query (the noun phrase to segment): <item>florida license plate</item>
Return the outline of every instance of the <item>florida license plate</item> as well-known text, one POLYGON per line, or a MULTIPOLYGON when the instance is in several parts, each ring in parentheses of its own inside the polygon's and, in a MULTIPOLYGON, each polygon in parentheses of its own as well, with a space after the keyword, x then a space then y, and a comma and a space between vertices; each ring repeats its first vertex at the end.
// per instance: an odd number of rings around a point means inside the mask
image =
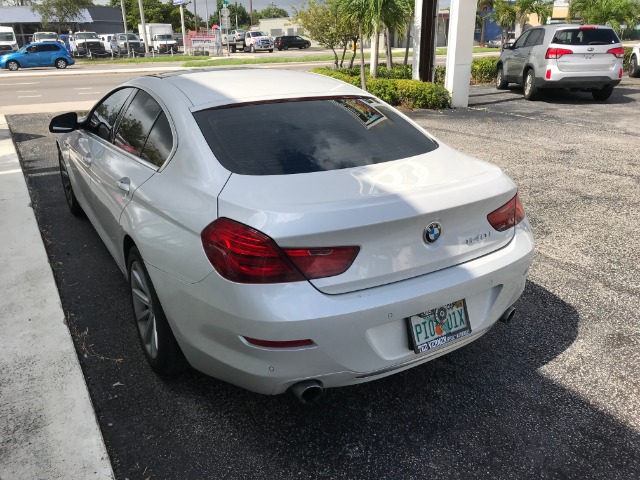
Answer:
POLYGON ((471 332, 465 300, 459 300, 451 303, 407 318, 407 324, 410 331, 409 337, 415 353, 422 353, 428 351, 433 350, 456 341, 470 334, 471 332))

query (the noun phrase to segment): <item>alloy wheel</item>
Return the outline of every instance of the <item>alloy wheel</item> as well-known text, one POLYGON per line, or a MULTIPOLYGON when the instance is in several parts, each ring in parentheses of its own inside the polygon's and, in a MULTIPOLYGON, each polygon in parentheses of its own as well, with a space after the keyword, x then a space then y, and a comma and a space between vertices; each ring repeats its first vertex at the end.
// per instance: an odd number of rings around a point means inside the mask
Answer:
POLYGON ((148 286, 141 265, 136 259, 131 265, 131 273, 130 286, 132 294, 135 318, 145 350, 151 359, 156 359, 158 355, 158 337, 156 317, 150 291, 148 286))

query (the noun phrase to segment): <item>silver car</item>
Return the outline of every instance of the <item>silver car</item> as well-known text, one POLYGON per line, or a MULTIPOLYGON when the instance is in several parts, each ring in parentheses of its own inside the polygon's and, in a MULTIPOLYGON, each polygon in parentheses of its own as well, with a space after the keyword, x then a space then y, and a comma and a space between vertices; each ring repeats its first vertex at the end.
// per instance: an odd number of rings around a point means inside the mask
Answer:
POLYGON ((623 71, 624 49, 617 35, 610 27, 590 25, 567 25, 563 24, 536 27, 526 31, 511 45, 505 45, 497 66, 496 79, 496 89, 506 89, 511 82, 524 86, 524 99, 534 100, 542 88, 567 88, 592 92, 594 99, 604 101, 610 97, 614 87, 620 83, 623 71))
POLYGON ((380 100, 351 85, 321 75, 262 69, 174 72, 131 80, 106 95, 83 119, 71 112, 54 118, 49 128, 58 135, 60 171, 67 203, 73 214, 86 214, 129 282, 135 322, 148 363, 159 373, 172 373, 188 364, 212 376, 260 393, 277 394, 289 389, 305 402, 313 401, 326 388, 371 381, 427 362, 482 337, 499 319, 509 320, 524 288, 533 254, 533 237, 515 183, 498 168, 452 150, 380 100))

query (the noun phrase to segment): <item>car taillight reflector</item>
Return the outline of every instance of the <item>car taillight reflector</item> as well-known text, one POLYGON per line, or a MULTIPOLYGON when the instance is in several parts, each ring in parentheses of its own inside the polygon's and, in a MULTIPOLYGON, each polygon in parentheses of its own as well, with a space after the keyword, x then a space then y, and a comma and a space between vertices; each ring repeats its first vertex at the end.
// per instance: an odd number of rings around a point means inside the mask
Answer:
POLYGON ((259 231, 241 223, 225 218, 219 218, 206 227, 200 234, 205 253, 212 265, 221 276, 233 282, 259 284, 293 282, 319 278, 341 274, 350 267, 359 251, 359 247, 292 248, 283 250, 268 236, 259 231))
POLYGON ((551 77, 551 69, 547 69, 546 72, 545 77, 548 81, 551 77))
POLYGON ((622 67, 619 71, 619 78, 622 78, 623 74, 623 71, 622 67))
POLYGON ((499 208, 490 213, 487 218, 492 227, 498 231, 503 231, 515 226, 523 220, 525 216, 525 212, 518 193, 511 200, 499 208))
POLYGON ((622 47, 617 47, 615 48, 610 49, 605 53, 610 54, 612 54, 618 58, 624 58, 624 53, 625 55, 624 48, 622 47))
POLYGON ((573 54, 573 51, 569 49, 561 48, 548 48, 546 52, 545 58, 548 59, 558 59, 562 57, 564 55, 573 54))
POLYGON ((297 340, 285 341, 276 341, 264 340, 247 337, 243 337, 247 342, 254 345, 259 346, 270 348, 290 348, 306 346, 310 346, 315 343, 310 339, 297 340))
POLYGON ((304 249, 284 249, 284 251, 290 259, 303 274, 307 279, 314 279, 338 275, 345 272, 351 265, 355 259, 359 251, 359 247, 350 246, 348 247, 339 247, 304 249))

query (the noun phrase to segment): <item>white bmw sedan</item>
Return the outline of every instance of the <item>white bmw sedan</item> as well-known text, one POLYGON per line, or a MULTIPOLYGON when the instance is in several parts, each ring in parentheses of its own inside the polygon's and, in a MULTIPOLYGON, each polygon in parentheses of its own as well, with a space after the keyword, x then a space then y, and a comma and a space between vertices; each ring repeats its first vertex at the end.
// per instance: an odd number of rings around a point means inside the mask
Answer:
POLYGON ((470 343, 484 334, 499 319, 510 319, 516 301, 522 293, 533 254, 534 239, 514 182, 495 166, 459 153, 439 142, 398 111, 364 91, 326 76, 286 71, 241 69, 235 70, 178 72, 137 78, 114 89, 82 119, 72 112, 54 117, 49 127, 57 136, 61 177, 70 212, 88 217, 127 278, 141 344, 152 368, 163 375, 188 366, 261 394, 278 394, 291 389, 304 403, 316 399, 324 389, 370 381, 416 366, 470 343))

